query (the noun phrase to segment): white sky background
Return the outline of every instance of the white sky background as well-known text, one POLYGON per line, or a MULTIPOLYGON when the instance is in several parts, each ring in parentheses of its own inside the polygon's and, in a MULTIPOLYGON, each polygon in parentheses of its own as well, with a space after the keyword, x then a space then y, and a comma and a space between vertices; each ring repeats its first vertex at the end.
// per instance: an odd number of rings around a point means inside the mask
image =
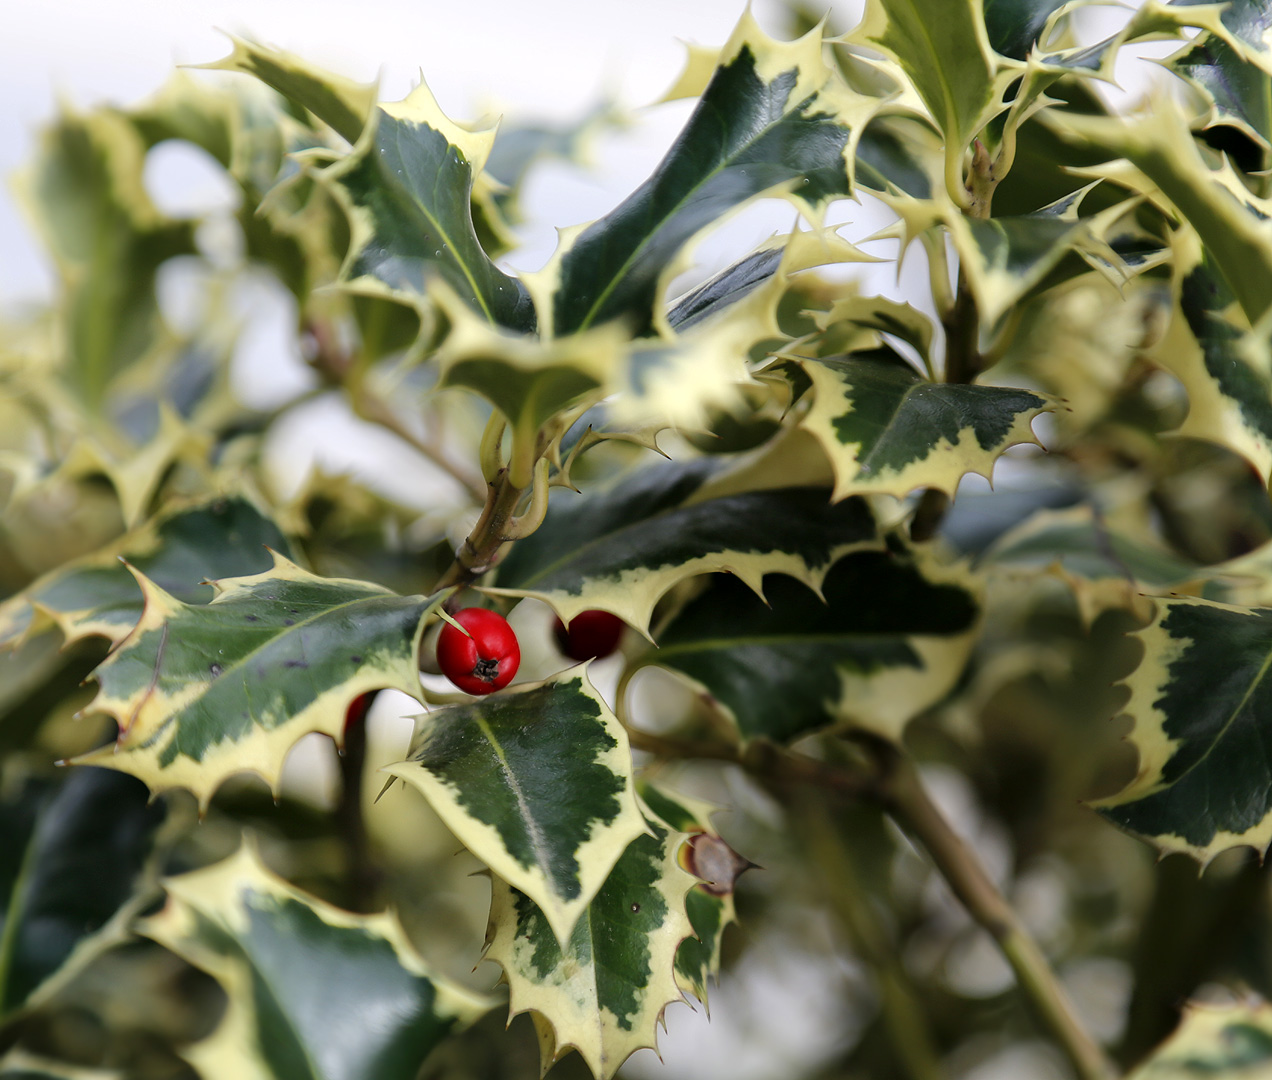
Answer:
MULTIPOLYGON (((36 129, 54 116, 59 98, 83 109, 99 102, 131 104, 161 86, 176 64, 208 63, 229 53, 223 29, 277 46, 361 81, 380 79, 382 99, 405 97, 422 72, 446 113, 463 123, 500 112, 510 120, 573 119, 608 93, 625 106, 640 106, 657 98, 679 73, 684 55, 681 39, 707 45, 722 45, 743 10, 743 0, 485 0, 465 3, 452 0, 304 0, 130 0, 129 4, 71 0, 15 0, 6 6, 6 29, 0 40, 0 174, 7 180, 32 154, 36 129)), ((536 269, 555 246, 552 226, 574 224, 603 214, 645 177, 673 139, 688 112, 685 104, 643 110, 638 129, 603 141, 596 147, 596 172, 534 183, 527 193, 528 247, 511 260, 519 269, 536 269)), ((38 244, 18 212, 8 183, 0 193, 0 303, 48 295, 51 281, 38 244)), ((753 12, 768 31, 782 37, 784 24, 776 0, 754 0, 753 12)), ((840 0, 839 26, 855 24, 858 0, 840 0)), ((751 242, 791 225, 789 210, 770 228, 758 228, 751 242)), ((199 177, 188 174, 185 198, 198 199, 199 177)))

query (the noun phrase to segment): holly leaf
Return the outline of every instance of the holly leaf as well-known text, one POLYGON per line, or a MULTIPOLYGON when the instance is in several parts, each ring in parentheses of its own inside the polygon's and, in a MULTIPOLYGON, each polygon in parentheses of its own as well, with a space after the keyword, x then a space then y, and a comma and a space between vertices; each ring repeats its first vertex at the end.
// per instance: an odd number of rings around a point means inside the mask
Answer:
POLYGON ((535 310, 521 281, 500 271, 482 248, 473 223, 471 201, 474 182, 490 152, 495 130, 470 131, 447 118, 423 83, 403 101, 376 106, 353 152, 317 174, 349 214, 352 238, 339 280, 357 290, 396 299, 422 311, 426 306, 429 283, 439 279, 485 320, 516 331, 534 330, 535 310))
POLYGON ((1254 1078, 1265 1073, 1272 1064, 1272 1006, 1256 998, 1247 1001, 1221 1005, 1196 1003, 1185 1004, 1181 1021, 1174 1033, 1128 1076, 1126 1080, 1197 1080, 1204 1077, 1224 1076, 1237 1080, 1242 1077, 1254 1078))
POLYGON ((1272 709, 1272 609, 1235 607, 1199 599, 1157 600, 1157 614, 1151 624, 1136 635, 1145 649, 1142 661, 1125 683, 1131 692, 1125 710, 1135 722, 1129 738, 1141 755, 1136 778, 1117 795, 1092 803, 1106 818, 1165 852, 1186 852, 1205 864, 1230 847, 1249 846, 1262 853, 1272 839, 1272 760, 1267 749, 1267 719, 1272 709))
POLYGON ((765 35, 748 11, 739 21, 689 122, 654 174, 618 207, 598 221, 563 234, 562 245, 532 285, 537 295, 550 298, 540 306, 546 329, 559 336, 615 319, 624 319, 636 335, 666 330, 659 300, 669 280, 682 268, 678 258, 685 245, 728 211, 766 193, 786 197, 809 216, 817 216, 828 201, 849 194, 854 137, 878 105, 878 100, 850 93, 838 72, 823 59, 820 28, 793 42, 779 42, 765 35))
POLYGON ((1010 82, 1020 75, 1019 65, 996 58, 987 34, 982 0, 899 0, 890 4, 869 4, 862 22, 846 40, 880 50, 903 69, 945 139, 945 185, 951 197, 961 202, 964 197, 963 157, 976 134, 1004 108, 1003 96, 1010 82))
POLYGON ((469 704, 428 713, 422 719, 406 759, 383 770, 416 786, 459 840, 503 880, 530 897, 560 941, 566 941, 628 843, 646 829, 635 799, 629 746, 622 727, 582 671, 574 667, 542 683, 513 689, 469 704))
POLYGON ((885 347, 817 360, 803 359, 789 362, 810 380, 815 398, 800 425, 815 437, 833 465, 836 501, 853 494, 889 494, 902 497, 917 488, 931 487, 953 495, 961 478, 969 472, 991 477, 995 461, 1010 445, 1038 442, 1030 426, 1034 418, 1059 406, 1053 398, 1017 388, 935 383, 923 378, 892 349, 885 347))
POLYGON ((859 551, 840 558, 821 582, 821 596, 799 582, 778 575, 765 579, 763 600, 733 578, 720 575, 682 609, 659 636, 658 647, 645 653, 638 662, 669 668, 706 690, 746 741, 761 736, 781 743, 835 723, 862 727, 895 740, 911 718, 943 697, 958 680, 975 639, 980 609, 979 597, 965 574, 883 552, 859 551))
POLYGON ((127 938, 119 917, 143 891, 141 884, 165 810, 162 804, 149 803, 145 787, 131 778, 99 770, 82 770, 62 775, 60 783, 31 777, 9 784, 0 808, 0 830, 6 839, 0 854, 0 1015, 3 1019, 46 998, 92 958, 127 938))
POLYGON ((211 1036, 183 1051, 186 1058, 202 1076, 278 1080, 303 1075, 332 1080, 413 1080, 431 1049, 494 1005, 432 972, 411 946, 395 915, 359 915, 346 912, 297 890, 267 870, 249 845, 235 855, 218 864, 164 881, 169 900, 161 912, 141 923, 140 931, 215 978, 229 998, 225 1016, 211 1036))
POLYGON ((983 15, 987 35, 992 49, 1001 55, 1020 61, 1026 61, 1033 46, 1041 40, 1043 32, 1050 17, 1070 0, 983 0, 983 15))
POLYGON ((871 119, 861 135, 856 149, 855 178, 858 185, 881 195, 924 201, 932 199, 935 179, 940 175, 943 149, 940 138, 924 120, 901 113, 883 113, 871 119))
POLYGON ((182 786, 195 794, 203 808, 224 779, 240 770, 257 772, 276 790, 284 756, 303 735, 317 730, 341 742, 347 706, 363 692, 393 687, 419 699, 417 653, 424 622, 444 597, 403 597, 368 582, 314 576, 274 552, 274 567, 265 573, 213 582, 217 596, 208 604, 185 604, 134 570, 145 600, 138 624, 94 672, 100 690, 87 710, 110 714, 121 728, 115 745, 81 756, 76 762, 106 766, 136 775, 156 792, 182 786))
POLYGON ((730 572, 758 591, 765 573, 787 573, 816 588, 835 559, 854 548, 878 545, 872 516, 865 503, 854 500, 831 505, 826 489, 796 487, 713 496, 701 487, 715 467, 709 459, 645 468, 611 490, 552 502, 542 527, 517 543, 499 568, 495 594, 535 597, 551 605, 566 623, 584 609, 608 610, 644 632, 658 600, 677 583, 704 572, 730 572))
POLYGON ((134 128, 113 112, 103 110, 85 115, 64 112, 57 123, 44 131, 34 165, 20 178, 19 191, 53 257, 64 297, 60 314, 66 337, 65 384, 93 410, 99 410, 114 379, 142 358, 156 342, 160 326, 155 280, 158 267, 173 256, 196 253, 193 223, 169 218, 154 207, 143 180, 145 146, 134 128))
POLYGON ((0 603, 0 647, 13 647, 50 625, 56 625, 69 643, 96 634, 117 644, 143 614, 143 595, 121 558, 173 597, 187 604, 207 603, 215 594, 207 579, 265 571, 272 561, 265 547, 288 551, 288 542, 276 526, 249 502, 238 496, 168 510, 100 551, 67 563, 38 579, 21 592, 0 603))
POLYGON ((679 852, 680 864, 701 880, 685 895, 685 907, 693 933, 679 944, 675 959, 676 980, 681 989, 708 1006, 708 982, 718 979, 724 930, 737 920, 733 898, 734 884, 739 874, 753 865, 727 846, 710 825, 709 817, 716 807, 661 790, 644 781, 637 787, 645 809, 669 828, 689 835, 679 852))
POLYGON ((1164 336, 1151 350, 1150 356, 1179 378, 1188 394, 1189 412, 1178 433, 1223 445, 1248 459, 1266 483, 1272 476, 1272 380, 1267 362, 1267 332, 1252 333, 1236 304, 1234 293, 1207 253, 1181 239, 1175 259, 1174 300, 1171 321, 1164 336))
POLYGON ((538 1033, 543 1071, 574 1048, 599 1080, 608 1080, 631 1054, 644 1047, 656 1048, 656 1029, 667 1004, 682 999, 673 968, 677 947, 691 932, 684 898, 694 879, 677 864, 677 852, 686 837, 651 820, 648 832, 630 842, 562 946, 544 913, 526 895, 493 877, 487 956, 502 966, 510 995, 510 1016, 530 1011, 538 1033))

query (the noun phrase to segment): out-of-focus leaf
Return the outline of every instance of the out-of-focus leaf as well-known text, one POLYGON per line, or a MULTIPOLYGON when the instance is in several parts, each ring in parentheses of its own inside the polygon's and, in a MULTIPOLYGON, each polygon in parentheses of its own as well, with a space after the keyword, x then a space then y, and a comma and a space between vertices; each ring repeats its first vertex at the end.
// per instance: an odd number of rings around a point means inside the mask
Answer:
POLYGON ((1120 793, 1092 804, 1107 818, 1166 852, 1186 852, 1205 864, 1226 849, 1246 845, 1263 853, 1272 839, 1272 757, 1268 750, 1268 716, 1272 714, 1272 610, 1240 608, 1197 599, 1159 600, 1157 616, 1138 636, 1145 655, 1126 683, 1131 693, 1125 709, 1135 721, 1129 738, 1141 755, 1137 777, 1120 793))
POLYGON ((184 1051, 201 1076, 280 1080, 303 1077, 327 1080, 413 1080, 429 1052, 449 1034, 467 1025, 495 1004, 432 972, 412 948, 395 915, 352 915, 306 894, 270 873, 246 845, 236 856, 204 869, 166 880, 167 906, 141 925, 142 932, 217 979, 229 997, 228 1010, 214 1034, 184 1051))
POLYGON ((419 789, 455 835, 497 875, 531 899, 561 942, 569 940, 577 922, 629 842, 646 829, 634 793, 630 752, 624 730, 580 670, 571 669, 546 682, 425 715, 406 759, 385 769, 419 789))
POLYGON ((788 44, 767 37, 749 13, 743 16, 721 54, 717 70, 684 131, 652 176, 615 210, 597 222, 565 233, 558 251, 532 285, 540 302, 545 328, 559 336, 615 319, 625 319, 636 334, 664 328, 659 308, 662 291, 680 267, 678 257, 686 243, 728 211, 763 193, 785 196, 809 214, 818 214, 827 201, 850 192, 852 149, 856 135, 879 103, 851 93, 823 58, 820 29, 788 44))
POLYGON ((1260 999, 1224 1005, 1191 1004, 1186 1006, 1179 1026, 1174 1033, 1128 1076, 1127 1080, 1196 1080, 1220 1076, 1228 1080, 1254 1080, 1267 1075, 1272 1065, 1272 1007, 1260 999))
POLYGON ((597 608, 612 612, 644 632, 657 601, 675 584, 697 574, 727 571, 757 590, 767 573, 785 573, 816 587, 838 556, 857 547, 878 546, 872 516, 864 503, 853 499, 832 505, 826 488, 790 488, 697 498, 695 494, 716 466, 709 459, 646 468, 611 490, 580 497, 556 496, 542 527, 516 544, 499 568, 496 593, 535 597, 549 603, 566 622, 584 609, 597 608))
POLYGON ((216 598, 205 605, 186 605, 135 571, 144 596, 144 613, 135 627, 94 673, 100 688, 88 710, 110 714, 121 728, 116 744, 75 760, 136 774, 154 791, 185 786, 206 806, 217 787, 236 771, 255 771, 276 789, 284 756, 303 735, 318 730, 341 742, 348 705, 362 693, 391 687, 419 699, 417 652, 425 620, 442 598, 403 597, 368 582, 314 577, 276 553, 274 568, 262 574, 215 581, 216 598))
POLYGON ((642 662, 674 669, 708 691, 735 722, 743 739, 765 737, 781 742, 836 723, 848 723, 898 740, 907 721, 947 693, 959 677, 974 640, 981 607, 974 587, 964 573, 939 569, 886 552, 851 553, 835 563, 821 584, 822 598, 802 584, 778 575, 765 580, 764 600, 730 576, 717 576, 703 593, 688 603, 659 636, 658 647, 643 655, 642 662))
POLYGON ((0 646, 15 646, 28 636, 54 623, 69 642, 95 634, 118 643, 141 617, 143 606, 142 592, 120 559, 125 560, 166 592, 184 603, 207 603, 214 594, 208 579, 245 575, 266 570, 272 562, 266 548, 288 553, 289 543, 276 526, 244 498, 232 497, 193 506, 174 506, 97 553, 66 563, 0 604, 0 646))
POLYGON ((9 1052, 0 1062, 0 1080, 123 1080, 122 1075, 116 1071, 80 1067, 67 1063, 54 1061, 16 1049, 9 1052))
POLYGON ((608 1080, 637 1048, 656 1047, 656 1029, 666 1005, 681 999, 674 968, 677 947, 692 931, 685 909, 685 895, 694 881, 676 862, 685 835, 649 821, 648 832, 636 837, 627 847, 562 946, 547 920, 528 896, 493 878, 487 958, 500 963, 510 990, 510 1015, 531 1011, 539 1037, 543 1070, 575 1048, 598 1080, 608 1080))
POLYGON ((107 926, 137 893, 165 809, 161 804, 149 804, 145 787, 133 779, 103 770, 85 769, 62 776, 60 784, 33 778, 12 785, 0 805, 0 905, 0 1016, 9 1016, 63 981, 95 955, 126 938, 126 928, 107 926))

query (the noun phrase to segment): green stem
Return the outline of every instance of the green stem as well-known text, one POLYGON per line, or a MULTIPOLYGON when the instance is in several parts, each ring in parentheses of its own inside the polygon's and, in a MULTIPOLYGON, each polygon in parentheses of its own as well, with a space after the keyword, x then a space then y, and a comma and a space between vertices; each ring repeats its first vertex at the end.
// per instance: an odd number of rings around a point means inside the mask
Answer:
POLYGON ((927 795, 910 758, 889 742, 871 739, 866 743, 878 763, 880 796, 890 815, 923 846, 948 885, 976 922, 990 934, 1013 969, 1020 988, 1047 1029, 1068 1056, 1080 1080, 1110 1080, 1119 1073, 1079 1021, 1075 1008, 1036 942, 1031 938, 972 850, 962 841, 927 795))

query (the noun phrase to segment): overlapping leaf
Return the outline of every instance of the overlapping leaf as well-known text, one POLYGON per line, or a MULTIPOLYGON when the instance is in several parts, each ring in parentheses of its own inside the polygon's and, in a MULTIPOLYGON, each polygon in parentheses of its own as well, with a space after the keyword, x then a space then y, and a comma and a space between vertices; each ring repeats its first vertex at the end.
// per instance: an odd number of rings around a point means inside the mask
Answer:
POLYGON ((245 575, 266 570, 271 563, 266 547, 286 552, 289 543, 279 530, 250 503, 238 496, 189 507, 174 507, 95 554, 62 565, 0 605, 0 646, 13 646, 52 623, 71 641, 97 634, 116 642, 123 638, 142 615, 143 597, 136 581, 121 562, 123 558, 167 593, 186 603, 205 603, 213 597, 213 588, 203 583, 210 578, 245 575))
POLYGON ((57 1062, 14 1048, 0 1062, 0 1080, 124 1080, 117 1071, 81 1067, 63 1062, 57 1062))
POLYGON ((677 854, 685 835, 651 820, 648 832, 631 841, 562 946, 546 919, 530 898, 497 878, 493 878, 487 957, 501 964, 510 992, 510 1015, 530 1011, 539 1035, 543 1070, 571 1049, 576 1049, 598 1080, 608 1080, 631 1054, 642 1047, 656 1047, 656 1027, 667 1004, 682 1000, 674 969, 677 946, 693 932, 685 908, 685 895, 695 880, 677 864, 677 854))
POLYGON ((214 1034, 186 1050, 186 1057, 202 1076, 281 1080, 302 1076, 316 1080, 413 1080, 427 1054, 443 1039, 489 1009, 493 1002, 467 991, 430 971, 412 948, 395 916, 350 914, 299 891, 269 872, 248 846, 237 855, 208 868, 166 880, 167 906, 142 924, 142 932, 216 978, 229 997, 228 1009, 214 1034))
POLYGON ((656 603, 674 584, 701 573, 728 571, 758 590, 765 573, 785 573, 817 586, 837 556, 854 548, 877 545, 873 520, 865 504, 855 499, 831 505, 827 489, 799 487, 738 493, 715 497, 699 490, 716 466, 706 459, 643 469, 614 489, 581 497, 558 496, 539 530, 517 543, 500 566, 496 592, 544 599, 566 620, 587 608, 609 610, 644 631, 656 603))
POLYGON ((1193 249, 1181 238, 1176 256, 1175 305, 1167 332, 1150 355, 1179 378, 1189 395, 1189 412, 1179 434, 1211 441, 1227 447, 1247 458, 1265 481, 1272 475, 1272 376, 1260 353, 1267 353, 1267 341, 1251 332, 1235 302, 1234 293, 1209 257, 1193 249))
POLYGON ((669 828, 689 835, 679 853, 680 863, 701 880, 685 895, 685 907, 693 933, 681 942, 674 958, 677 984, 704 1004, 708 1004, 708 984, 718 978, 724 930, 737 919, 733 896, 735 882, 740 873, 752 865, 732 851, 709 824, 709 816, 715 808, 659 789, 646 782, 640 785, 639 790, 645 809, 669 828))
POLYGON ((121 728, 116 744, 77 759, 137 775, 154 791, 185 786, 205 805, 221 782, 236 771, 255 771, 276 787, 284 756, 300 737, 314 730, 341 739, 347 705, 362 692, 390 687, 419 698, 417 652, 425 618, 441 599, 400 596, 369 582, 314 577, 276 553, 272 571, 214 582, 218 596, 206 605, 186 605, 138 573, 145 604, 141 620, 94 674, 101 688, 89 709, 113 715, 121 728))
POLYGON ((982 0, 899 0, 868 5, 862 22, 849 39, 881 50, 902 67, 945 138, 945 183, 951 198, 960 203, 964 198, 963 156, 978 132, 1003 108, 1003 95, 1012 79, 1018 75, 1017 66, 996 58, 987 34, 982 0))
POLYGON ((444 115, 423 83, 402 102, 377 105, 353 152, 322 172, 319 179, 330 185, 349 214, 352 239, 340 279, 356 288, 384 294, 417 307, 425 304, 429 282, 439 278, 475 311, 492 323, 517 331, 531 331, 535 324, 534 308, 521 281, 500 271, 482 248, 472 220, 471 199, 474 181, 489 154, 494 130, 475 132, 462 128, 444 115))
POLYGON ((1204 570, 1149 539, 1124 535, 1112 529, 1087 505, 1067 509, 1039 511, 1001 538, 985 556, 985 564, 995 568, 1027 568, 1057 576, 1071 586, 1088 624, 1104 609, 1112 607, 1140 609, 1145 591, 1164 593, 1204 576, 1204 570))
POLYGON ((501 879, 528 896, 561 942, 567 941, 626 846, 646 829, 633 790, 630 751, 622 727, 580 669, 572 668, 548 681, 424 715, 406 760, 385 769, 419 789, 454 834, 501 879))
POLYGON ((1185 1006, 1182 1019, 1176 1031, 1142 1063, 1128 1075, 1127 1080, 1195 1080, 1220 1076, 1234 1080, 1255 1080, 1272 1069, 1272 1007, 1260 999, 1230 1004, 1192 1004, 1185 1006))
POLYGON ((107 928, 136 894, 165 810, 161 804, 148 804, 146 789, 133 779, 101 770, 81 770, 64 777, 60 784, 34 779, 11 784, 12 790, 0 804, 0 832, 5 837, 0 856, 0 1018, 11 1015, 81 968, 86 960, 126 937, 123 926, 109 934, 107 928))
POLYGON ((195 252, 193 224, 164 216, 152 203, 143 181, 145 146, 135 130, 115 113, 100 111, 85 115, 66 114, 43 135, 38 158, 21 182, 21 192, 54 257, 63 287, 63 318, 67 350, 66 379, 68 387, 91 408, 99 408, 113 379, 148 353, 160 328, 154 278, 161 264, 174 256, 195 252))
POLYGON ((1126 683, 1131 693, 1126 709, 1135 722, 1130 738, 1141 756, 1137 776, 1122 792, 1094 804, 1105 817, 1166 852, 1183 851, 1206 863, 1224 850, 1245 844, 1264 852, 1272 838, 1272 756, 1268 751, 1268 719, 1272 712, 1272 610, 1243 608, 1192 599, 1159 600, 1157 617, 1138 635, 1146 654, 1126 683))
POLYGON ((980 606, 973 584, 958 571, 944 571, 885 552, 860 551, 839 559, 821 583, 824 600, 804 585, 785 577, 766 578, 764 601, 731 577, 721 576, 679 612, 641 662, 671 668, 707 690, 737 725, 741 737, 785 741, 836 723, 849 723, 898 739, 907 721, 945 695, 958 679, 974 641, 980 606))
POLYGON ((637 334, 664 327, 658 312, 662 290, 678 268, 677 256, 692 238, 732 209, 763 193, 784 194, 809 214, 817 214, 828 200, 849 193, 854 139, 879 102, 849 92, 840 75, 823 60, 820 28, 789 44, 768 38, 748 12, 739 22, 690 121, 655 173, 618 207, 602 219, 565 235, 562 244, 534 286, 542 309, 551 311, 550 331, 559 336, 621 317, 637 334))
POLYGON ((863 493, 904 495, 919 487, 932 487, 952 494, 965 473, 991 476, 995 460, 1011 445, 1037 442, 1030 424, 1036 416, 1058 407, 1054 399, 1029 391, 1006 387, 936 383, 924 379, 894 351, 886 347, 831 358, 798 361, 798 370, 811 381, 815 399, 800 424, 817 439, 835 468, 835 499, 863 493))

